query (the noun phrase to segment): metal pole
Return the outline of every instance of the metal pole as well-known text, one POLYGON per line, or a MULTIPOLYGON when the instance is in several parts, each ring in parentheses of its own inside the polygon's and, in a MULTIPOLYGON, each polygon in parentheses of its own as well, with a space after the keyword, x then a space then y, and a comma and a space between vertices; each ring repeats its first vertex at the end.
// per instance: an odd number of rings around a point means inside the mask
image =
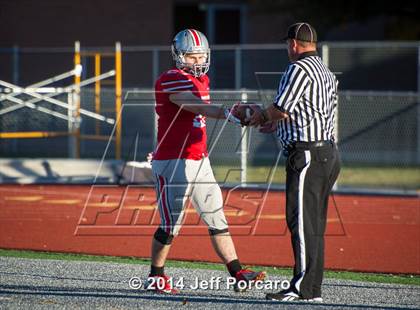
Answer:
POLYGON ((152 52, 152 84, 156 80, 159 74, 159 50, 157 49, 153 49, 152 52))
MULTIPOLYGON (((76 72, 80 74, 75 74, 75 81, 74 79, 75 86, 75 90, 73 93, 73 100, 72 102, 75 108, 73 116, 77 119, 75 126, 73 126, 73 133, 75 136, 75 154, 74 158, 80 158, 80 121, 79 123, 80 115, 80 88, 81 76, 81 72, 76 72)), ((75 45, 75 49, 74 62, 75 68, 81 65, 80 42, 76 40, 75 45)))
POLYGON ((323 44, 322 47, 322 59, 324 63, 328 68, 329 66, 329 46, 325 44, 323 44))
POLYGON ((215 11, 214 4, 211 4, 207 5, 206 24, 207 37, 209 41, 210 44, 215 44, 215 27, 214 23, 215 17, 215 11))
MULTIPOLYGON (((101 91, 100 79, 95 80, 95 113, 100 114, 101 107, 100 98, 100 89, 101 91)), ((98 77, 101 73, 101 56, 98 52, 95 55, 95 77, 98 77)), ((100 123, 97 119, 95 122, 95 133, 96 135, 100 135, 100 123)))
MULTIPOLYGON (((338 125, 339 111, 338 100, 337 102, 337 107, 335 112, 334 131, 334 135, 335 141, 337 144, 339 139, 338 134, 339 134, 338 129, 338 125)), ((322 59, 325 65, 329 68, 329 47, 327 44, 323 44, 322 47, 322 59)), ((338 180, 334 183, 333 190, 337 190, 338 184, 338 180)))
MULTIPOLYGON (((240 150, 241 158, 241 174, 240 172, 241 185, 242 185, 246 184, 247 180, 247 162, 248 142, 248 127, 241 127, 241 138, 242 136, 241 143, 241 152, 240 150)), ((248 95, 244 90, 241 94, 241 102, 246 103, 248 99, 248 95)))
MULTIPOLYGON (((16 86, 19 82, 19 52, 18 47, 19 46, 15 45, 13 47, 13 82, 16 86)), ((12 144, 13 153, 16 153, 17 149, 18 142, 15 140, 11 140, 14 141, 10 144, 12 144)))
POLYGON ((240 42, 238 43, 242 44, 246 43, 247 37, 247 23, 248 19, 247 12, 247 6, 245 5, 241 5, 240 10, 240 42))
POLYGON ((241 48, 237 47, 235 49, 235 89, 239 90, 241 88, 242 72, 242 67, 241 56, 242 52, 241 48))
POLYGON ((19 49, 17 45, 13 46, 13 83, 17 85, 18 83, 19 85, 19 49))
MULTIPOLYGON (((329 47, 327 44, 323 44, 322 47, 322 59, 324 63, 328 68, 329 66, 329 47)), ((337 103, 337 107, 335 115, 334 131, 334 135, 336 140, 337 143, 338 141, 338 116, 339 118, 338 111, 338 101, 337 103)))
POLYGON ((122 104, 122 63, 121 46, 121 42, 116 42, 115 51, 115 69, 116 73, 115 78, 115 93, 116 99, 115 103, 116 117, 115 116, 116 122, 115 151, 115 159, 121 159, 121 142, 122 120, 121 110, 122 104))
POLYGON ((67 94, 69 109, 67 110, 68 116, 68 157, 71 158, 76 158, 77 156, 77 143, 76 138, 74 134, 74 128, 75 124, 72 120, 74 114, 74 110, 72 109, 73 105, 73 100, 74 92, 70 92, 67 94))

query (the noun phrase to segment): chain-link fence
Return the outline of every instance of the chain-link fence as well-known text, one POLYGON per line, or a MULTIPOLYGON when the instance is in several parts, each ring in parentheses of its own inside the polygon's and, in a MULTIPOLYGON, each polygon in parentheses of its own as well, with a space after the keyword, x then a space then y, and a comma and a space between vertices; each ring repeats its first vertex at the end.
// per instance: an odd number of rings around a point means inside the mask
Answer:
POLYGON ((347 91, 340 94, 338 135, 342 154, 343 161, 353 163, 360 163, 364 164, 406 166, 420 164, 419 127, 419 96, 415 93, 395 93, 391 94, 382 92, 355 92, 347 91))
MULTIPOLYGON (((337 138, 344 167, 376 167, 419 171, 420 164, 419 125, 419 99, 416 93, 408 92, 403 93, 365 92, 341 91, 339 100, 337 138)), ((213 166, 219 171, 218 180, 233 182, 265 182, 272 167, 284 164, 284 159, 278 156, 281 150, 275 134, 262 134, 253 128, 244 129, 223 121, 207 119, 208 146, 213 166), (257 170, 262 167, 266 170, 257 170)), ((149 90, 126 90, 121 118, 122 124, 122 157, 127 160, 143 161, 149 152, 154 149, 156 141, 156 131, 154 107, 154 93, 149 90)), ((2 157, 69 157, 68 137, 57 137, 48 139, 16 139, 2 140, 0 151, 2 157)), ((66 130, 67 122, 33 110, 22 109, 17 113, 11 114, 1 120, 2 131, 26 130, 35 129, 53 131, 66 130)), ((114 125, 100 123, 100 134, 105 138, 100 140, 90 139, 81 139, 81 158, 100 158, 111 159, 115 157, 114 143, 109 139, 114 125)), ((243 91, 214 91, 211 96, 213 104, 229 106, 238 101, 244 99, 254 102, 262 102, 276 93, 265 91, 263 97, 259 91, 243 91)), ((114 92, 102 90, 102 114, 110 117, 114 116, 114 92)), ((82 137, 96 135, 98 120, 82 117, 81 128, 82 137)), ((85 108, 92 110, 94 102, 94 91, 86 88, 82 93, 81 99, 85 108)), ((416 188, 416 177, 411 185, 403 186, 416 188)), ((281 182, 281 176, 274 180, 281 182)))
MULTIPOLYGON (((323 59, 338 76, 340 93, 337 136, 346 177, 342 183, 354 186, 368 186, 420 188, 420 147, 419 64, 420 46, 416 43, 367 43, 324 43, 319 45, 319 52, 323 59), (386 171, 393 171, 382 175, 389 181, 375 184, 375 173, 380 174, 386 171), (372 175, 373 181, 365 183, 368 175, 372 175)), ((282 72, 287 64, 287 53, 284 45, 215 46, 212 50, 212 66, 210 71, 213 103, 230 105, 239 100, 257 101, 268 105, 274 96, 282 72)), ((168 47, 124 47, 123 52, 123 78, 125 99, 122 114, 122 157, 130 160, 135 153, 138 160, 143 160, 155 146, 156 137, 153 93, 151 89, 155 78, 172 64, 168 47)), ((276 162, 281 166, 284 158, 277 159, 280 149, 275 135, 264 135, 251 128, 245 130, 219 121, 207 119, 207 127, 210 156, 219 181, 232 181, 263 182, 276 162), (229 174, 236 175, 230 179, 229 174)), ((38 49, 15 49, 10 51, 0 50, 0 78, 21 85, 27 85, 72 68, 71 49, 42 50, 38 49)), ((0 139, 0 157, 69 157, 69 136, 60 136, 47 139, 0 139)), ((33 131, 44 131, 67 132, 69 122, 32 109, 24 108, 0 116, 0 132, 33 131)), ((102 158, 106 149, 105 159, 115 159, 114 141, 107 139, 114 129, 112 125, 82 116, 80 154, 82 158, 102 158), (102 139, 91 139, 100 135, 102 139)), ((101 114, 115 119, 115 91, 104 82, 101 91, 101 114)), ((94 111, 95 99, 94 89, 84 88, 81 94, 81 104, 84 109, 94 111)), ((84 66, 83 80, 93 75, 91 59, 81 59, 84 66)), ((42 102, 37 104, 66 115, 65 109, 42 102)), ((113 68, 112 59, 104 60, 102 72, 113 68)), ((7 101, 0 101, 1 109, 13 104, 7 101)), ((273 178, 277 182, 285 182, 281 175, 273 178)), ((56 97, 65 102, 65 97, 56 97)), ((23 95, 18 97, 25 100, 23 95)))
MULTIPOLYGON (((418 78, 420 70, 419 54, 420 46, 418 42, 321 42, 318 46, 318 51, 331 70, 339 74, 340 89, 345 90, 406 91, 418 91, 420 83, 418 78)), ((273 78, 269 75, 262 76, 259 74, 281 72, 288 63, 286 45, 282 44, 259 45, 221 45, 212 46, 212 64, 209 73, 212 83, 212 89, 258 89, 262 88, 273 89, 277 88, 278 76, 273 78)), ((21 85, 27 85, 73 68, 73 48, 16 48, 0 48, 0 80, 4 80, 21 85)), ((152 88, 155 80, 159 74, 173 65, 169 46, 123 46, 123 82, 125 88, 152 88)), ((83 70, 82 79, 92 75, 94 59, 90 57, 82 57, 83 70)), ((111 70, 114 65, 112 58, 102 60, 102 71, 111 70)), ((87 48, 82 46, 82 50, 110 52, 111 48, 87 48)))

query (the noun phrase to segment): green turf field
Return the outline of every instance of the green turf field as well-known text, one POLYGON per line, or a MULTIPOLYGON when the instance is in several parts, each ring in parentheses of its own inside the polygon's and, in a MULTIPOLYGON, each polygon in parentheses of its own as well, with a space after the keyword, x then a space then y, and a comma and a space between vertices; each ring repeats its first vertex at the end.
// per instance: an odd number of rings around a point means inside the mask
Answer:
MULTIPOLYGON (((338 186, 347 186, 375 188, 388 188, 416 190, 420 189, 420 167, 353 167, 343 166, 338 181, 338 186)), ((240 182, 240 174, 239 170, 232 169, 232 166, 216 166, 213 167, 216 178, 219 183, 225 181, 235 183, 240 182)), ((247 167, 247 182, 254 183, 262 182, 267 183, 269 179, 271 168, 264 166, 247 167)), ((283 184, 285 183, 285 173, 284 166, 278 166, 274 173, 273 182, 283 184)))
MULTIPOLYGON (((60 253, 29 251, 12 250, 0 249, 0 256, 7 257, 12 257, 36 259, 52 259, 63 260, 86 261, 109 262, 127 264, 150 264, 150 259, 127 257, 102 256, 78 254, 60 253)), ((369 273, 342 271, 337 271, 327 270, 324 277, 331 278, 382 283, 392 283, 412 285, 420 285, 420 275, 405 275, 387 274, 369 273)), ((225 266, 221 264, 198 262, 174 261, 168 261, 166 266, 170 267, 196 269, 204 269, 225 270, 225 266)), ((291 268, 281 268, 265 266, 247 266, 255 269, 267 271, 268 274, 277 275, 292 276, 292 272, 291 268)))

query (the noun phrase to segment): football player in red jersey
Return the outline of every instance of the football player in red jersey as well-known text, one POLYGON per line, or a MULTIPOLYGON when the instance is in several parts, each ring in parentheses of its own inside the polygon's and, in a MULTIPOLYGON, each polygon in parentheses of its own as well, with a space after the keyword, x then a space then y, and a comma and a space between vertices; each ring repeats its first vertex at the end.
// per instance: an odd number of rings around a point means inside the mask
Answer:
MULTIPOLYGON (((231 111, 220 106, 210 104, 209 79, 206 74, 210 65, 210 51, 207 39, 201 32, 193 29, 186 29, 176 35, 172 44, 172 53, 176 66, 162 74, 155 83, 156 112, 158 116, 158 142, 153 158, 152 167, 156 185, 157 198, 161 222, 152 239, 151 268, 148 289, 163 293, 176 293, 177 291, 169 277, 164 274, 164 267, 173 239, 178 233, 182 225, 188 197, 203 221, 208 227, 210 238, 215 251, 227 267, 230 274, 237 282, 241 280, 247 282, 265 279, 265 272, 256 272, 247 269, 243 269, 238 259, 223 210, 223 200, 221 190, 216 181, 208 158, 206 128, 206 117, 221 119, 239 124, 239 120, 230 113, 231 111)), ((235 291, 241 291, 239 285, 235 285, 235 291)))

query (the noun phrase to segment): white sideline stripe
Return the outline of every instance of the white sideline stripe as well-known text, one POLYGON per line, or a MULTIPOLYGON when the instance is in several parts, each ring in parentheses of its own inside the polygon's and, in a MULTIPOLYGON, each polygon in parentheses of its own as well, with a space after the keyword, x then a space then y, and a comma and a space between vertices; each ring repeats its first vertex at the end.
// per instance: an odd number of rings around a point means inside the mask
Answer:
POLYGON ((184 89, 191 88, 193 87, 192 83, 191 85, 180 86, 171 88, 163 89, 164 92, 166 92, 179 89, 184 89))
POLYGON ((174 81, 162 82, 161 85, 169 85, 179 83, 186 83, 190 82, 193 83, 189 80, 176 80, 174 81))
POLYGON ((304 152, 305 156, 305 161, 306 165, 302 171, 299 177, 298 201, 298 230, 300 251, 301 269, 301 278, 297 281, 295 285, 299 293, 300 291, 300 285, 305 275, 306 269, 306 255, 304 230, 303 207, 303 200, 304 186, 305 178, 307 170, 310 166, 311 159, 311 155, 309 149, 304 152))

